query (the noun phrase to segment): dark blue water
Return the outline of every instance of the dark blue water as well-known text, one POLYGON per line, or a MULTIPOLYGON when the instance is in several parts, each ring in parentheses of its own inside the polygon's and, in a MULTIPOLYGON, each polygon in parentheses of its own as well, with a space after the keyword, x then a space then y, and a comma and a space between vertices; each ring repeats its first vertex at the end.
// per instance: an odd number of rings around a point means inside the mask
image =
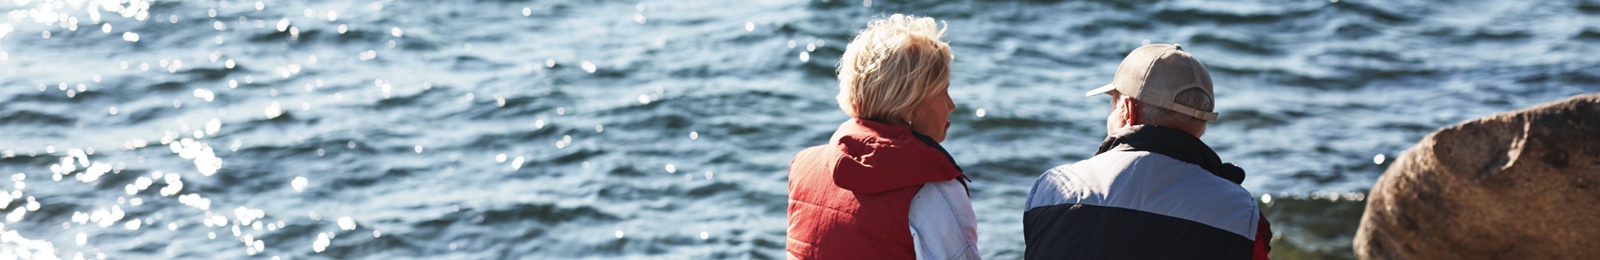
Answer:
POLYGON ((1220 117, 1202 138, 1251 173, 1244 187, 1276 198, 1267 211, 1276 223, 1278 258, 1346 258, 1362 202, 1358 199, 1397 154, 1439 126, 1600 89, 1600 2, 1586 1, 971 1, 129 1, 0 0, 0 170, 4 205, 0 255, 27 258, 232 258, 617 259, 781 258, 784 241, 787 163, 803 147, 821 144, 846 117, 835 105, 834 65, 851 36, 872 18, 896 12, 944 19, 955 55, 951 93, 958 106, 946 145, 971 178, 983 254, 988 258, 1018 259, 1022 250, 1021 207, 1033 179, 1045 169, 1089 157, 1103 136, 1107 99, 1081 93, 1109 81, 1123 54, 1145 42, 1181 44, 1208 65, 1215 79, 1220 117))

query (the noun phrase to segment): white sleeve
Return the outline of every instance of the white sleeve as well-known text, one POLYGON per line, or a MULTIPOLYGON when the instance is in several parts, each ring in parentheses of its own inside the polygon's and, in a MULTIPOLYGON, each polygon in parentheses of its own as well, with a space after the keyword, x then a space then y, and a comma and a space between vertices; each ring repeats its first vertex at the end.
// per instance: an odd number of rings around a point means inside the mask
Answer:
POLYGON ((910 225, 910 230, 913 241, 913 246, 916 255, 916 259, 933 259, 926 255, 929 252, 925 252, 924 247, 920 238, 920 235, 915 226, 916 225, 910 225))
POLYGON ((957 180, 924 184, 912 200, 909 216, 910 228, 916 253, 918 259, 981 259, 977 247, 976 220, 966 188, 957 180))

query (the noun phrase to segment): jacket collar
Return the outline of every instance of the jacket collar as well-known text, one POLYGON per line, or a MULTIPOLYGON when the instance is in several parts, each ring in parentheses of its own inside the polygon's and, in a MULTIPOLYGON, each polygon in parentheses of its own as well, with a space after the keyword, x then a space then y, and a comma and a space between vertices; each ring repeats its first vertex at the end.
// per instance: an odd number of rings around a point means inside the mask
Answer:
POLYGON ((970 188, 967 183, 971 181, 969 177, 964 175, 964 171, 955 161, 950 153, 936 141, 930 137, 913 131, 912 133, 918 140, 942 153, 958 173, 955 179, 959 180, 970 197, 970 188))
POLYGON ((1243 169, 1229 163, 1223 163, 1215 152, 1199 139, 1188 133, 1177 129, 1150 125, 1136 125, 1124 128, 1108 136, 1098 149, 1096 155, 1110 151, 1145 151, 1164 155, 1181 161, 1199 166, 1217 176, 1238 184, 1242 183, 1246 175, 1243 169))

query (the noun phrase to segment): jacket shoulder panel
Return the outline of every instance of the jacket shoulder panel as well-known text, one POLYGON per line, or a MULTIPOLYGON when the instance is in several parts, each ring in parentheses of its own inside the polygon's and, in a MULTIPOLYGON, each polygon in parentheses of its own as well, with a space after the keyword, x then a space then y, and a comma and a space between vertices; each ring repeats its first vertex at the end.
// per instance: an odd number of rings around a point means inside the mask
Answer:
POLYGON ((1254 240, 1259 211, 1252 196, 1244 188, 1225 179, 1220 178, 1196 165, 1183 162, 1164 155, 1140 151, 1112 151, 1069 165, 1058 166, 1042 174, 1036 182, 1026 205, 1029 210, 1040 207, 1068 204, 1078 204, 1122 208, 1154 213, 1197 222, 1233 233, 1254 240))

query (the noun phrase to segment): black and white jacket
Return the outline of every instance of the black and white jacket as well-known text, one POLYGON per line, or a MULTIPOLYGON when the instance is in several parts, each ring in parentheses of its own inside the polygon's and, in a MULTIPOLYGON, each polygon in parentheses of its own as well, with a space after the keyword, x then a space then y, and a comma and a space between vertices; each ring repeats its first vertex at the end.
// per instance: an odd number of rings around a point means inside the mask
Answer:
POLYGON ((1050 169, 1038 178, 1028 198, 1024 215, 1026 259, 1245 259, 1266 256, 1271 235, 1269 226, 1249 192, 1239 185, 1244 178, 1243 170, 1231 164, 1224 164, 1211 149, 1194 136, 1180 130, 1154 126, 1132 126, 1114 134, 1103 143, 1096 156, 1079 162, 1050 169))

